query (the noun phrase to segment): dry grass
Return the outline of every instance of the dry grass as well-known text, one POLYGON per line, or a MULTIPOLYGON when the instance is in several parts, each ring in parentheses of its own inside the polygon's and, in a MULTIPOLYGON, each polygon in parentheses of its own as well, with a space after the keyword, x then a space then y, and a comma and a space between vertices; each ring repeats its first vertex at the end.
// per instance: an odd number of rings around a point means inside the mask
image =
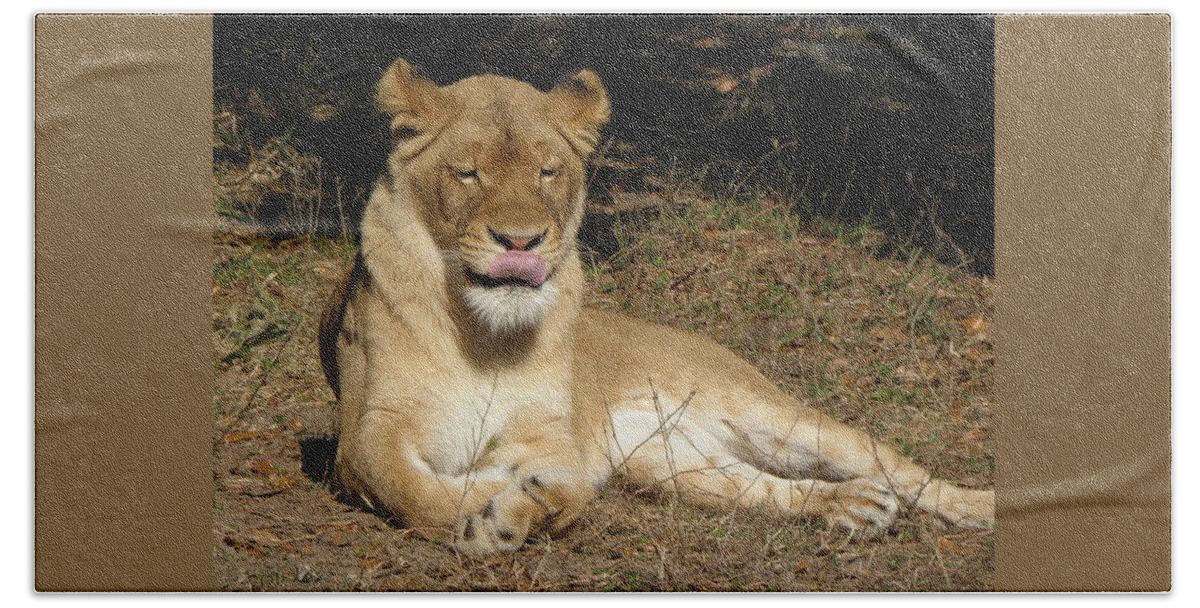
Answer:
MULTIPOLYGON (((992 586, 992 533, 945 533, 927 519, 905 519, 879 540, 849 543, 845 534, 815 522, 777 519, 752 511, 711 511, 609 489, 580 522, 557 539, 538 538, 516 555, 473 562, 448 548, 446 531, 402 529, 378 516, 338 502, 324 485, 336 434, 336 404, 323 379, 317 357, 316 318, 333 283, 354 253, 341 240, 311 237, 271 242, 233 223, 215 235, 214 292, 214 568, 219 588, 253 590, 416 590, 610 591, 985 590, 992 586)), ((993 313, 990 281, 961 273, 912 254, 905 261, 873 257, 874 230, 803 223, 769 199, 738 203, 694 199, 616 223, 622 253, 590 268, 592 305, 711 335, 753 362, 785 390, 872 434, 942 475, 978 487, 992 486, 991 409, 993 353, 986 326, 993 313)))
POLYGON ((986 320, 992 316, 992 281, 954 270, 911 251, 902 259, 877 259, 871 252, 881 238, 869 225, 850 227, 800 221, 786 206, 769 199, 739 202, 692 199, 678 203, 665 203, 651 220, 618 227, 621 252, 610 261, 592 267, 592 304, 711 336, 741 354, 787 391, 884 440, 943 476, 976 485, 991 486, 990 436, 991 370, 994 358, 986 320))

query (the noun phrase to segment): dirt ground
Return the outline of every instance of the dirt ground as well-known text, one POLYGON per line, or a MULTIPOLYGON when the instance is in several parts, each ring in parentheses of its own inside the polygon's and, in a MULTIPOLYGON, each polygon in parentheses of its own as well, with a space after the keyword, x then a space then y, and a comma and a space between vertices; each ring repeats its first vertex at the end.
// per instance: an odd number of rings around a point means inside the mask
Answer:
MULTIPOLYGON (((214 235, 214 306, 213 557, 215 585, 221 590, 636 591, 861 591, 990 590, 994 549, 992 532, 948 532, 920 516, 902 519, 882 538, 857 543, 819 522, 775 519, 754 511, 720 512, 679 505, 668 497, 637 496, 616 487, 607 489, 581 521, 557 538, 536 538, 518 554, 478 561, 459 556, 448 544, 448 530, 408 529, 382 516, 338 501, 326 484, 336 446, 336 403, 322 376, 317 354, 316 319, 334 283, 354 253, 343 242, 313 237, 272 242, 234 225, 214 235)), ((864 234, 802 227, 766 202, 750 210, 694 201, 619 233, 624 253, 589 267, 593 304, 710 335, 749 359, 787 391, 872 434, 945 477, 973 487, 991 487, 991 342, 987 335, 993 286, 989 280, 961 273, 913 255, 906 259, 876 259, 864 234)))

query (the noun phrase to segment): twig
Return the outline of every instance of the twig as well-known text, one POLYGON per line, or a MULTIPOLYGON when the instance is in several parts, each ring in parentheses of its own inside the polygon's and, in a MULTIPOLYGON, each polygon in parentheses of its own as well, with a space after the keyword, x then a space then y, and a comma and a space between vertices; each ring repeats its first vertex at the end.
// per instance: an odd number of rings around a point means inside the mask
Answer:
POLYGON ((654 545, 659 557, 658 574, 660 590, 666 590, 668 585, 668 573, 666 567, 666 551, 660 544, 656 543, 654 545))
MULTIPOLYGON (((253 405, 258 394, 262 387, 266 385, 269 369, 275 365, 268 366, 260 366, 261 374, 258 384, 247 398, 245 403, 237 410, 218 421, 217 426, 225 430, 240 419, 253 405)), ((282 354, 283 349, 289 344, 292 338, 292 333, 289 331, 281 342, 274 356, 271 360, 273 364, 278 362, 282 354)), ((288 321, 288 327, 293 327, 295 322, 294 314, 288 321)))
POLYGON ((552 547, 547 544, 542 557, 537 563, 533 571, 529 576, 531 585, 538 585, 537 580, 547 559, 552 554, 552 547))
POLYGON ((939 541, 935 538, 932 543, 936 559, 942 573, 945 583, 948 588, 953 587, 939 545, 939 541))
POLYGON ((673 282, 668 287, 669 290, 673 290, 688 280, 695 275, 711 266, 713 261, 709 260, 685 274, 673 282))
POLYGON ((917 372, 921 377, 935 404, 942 405, 942 401, 939 396, 928 377, 923 372, 920 359, 918 355, 915 342, 910 342, 910 354, 917 372))

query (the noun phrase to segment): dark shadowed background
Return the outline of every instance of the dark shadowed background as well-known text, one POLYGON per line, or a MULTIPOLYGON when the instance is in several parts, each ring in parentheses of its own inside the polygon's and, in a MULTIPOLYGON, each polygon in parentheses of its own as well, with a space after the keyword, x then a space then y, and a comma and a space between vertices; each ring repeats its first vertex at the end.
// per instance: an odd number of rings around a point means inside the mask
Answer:
POLYGON ((993 24, 989 15, 667 16, 309 16, 220 15, 214 21, 214 110, 228 137, 214 149, 216 160, 242 165, 271 145, 304 160, 300 167, 264 169, 243 201, 264 226, 283 233, 311 229, 333 231, 354 225, 367 189, 382 167, 388 141, 385 121, 370 105, 374 82, 393 59, 403 56, 443 86, 475 73, 499 73, 548 89, 561 78, 585 67, 598 71, 609 90, 615 109, 593 169, 591 198, 600 207, 627 193, 669 195, 685 183, 706 195, 732 199, 771 196, 787 201, 803 216, 853 225, 868 222, 889 236, 880 253, 916 248, 979 273, 993 272, 993 24), (304 206, 304 221, 297 221, 296 184, 272 185, 290 179, 305 179, 322 204, 304 206))

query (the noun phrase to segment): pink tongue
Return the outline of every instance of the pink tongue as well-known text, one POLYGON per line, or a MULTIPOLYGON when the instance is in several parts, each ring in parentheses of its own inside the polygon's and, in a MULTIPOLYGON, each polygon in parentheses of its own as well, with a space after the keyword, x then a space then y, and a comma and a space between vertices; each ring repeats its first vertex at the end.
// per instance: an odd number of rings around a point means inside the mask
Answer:
POLYGON ((505 278, 516 278, 527 282, 534 286, 540 286, 546 279, 546 267, 543 257, 536 252, 514 250, 505 252, 497 256, 489 265, 487 272, 489 276, 496 279, 505 278))

